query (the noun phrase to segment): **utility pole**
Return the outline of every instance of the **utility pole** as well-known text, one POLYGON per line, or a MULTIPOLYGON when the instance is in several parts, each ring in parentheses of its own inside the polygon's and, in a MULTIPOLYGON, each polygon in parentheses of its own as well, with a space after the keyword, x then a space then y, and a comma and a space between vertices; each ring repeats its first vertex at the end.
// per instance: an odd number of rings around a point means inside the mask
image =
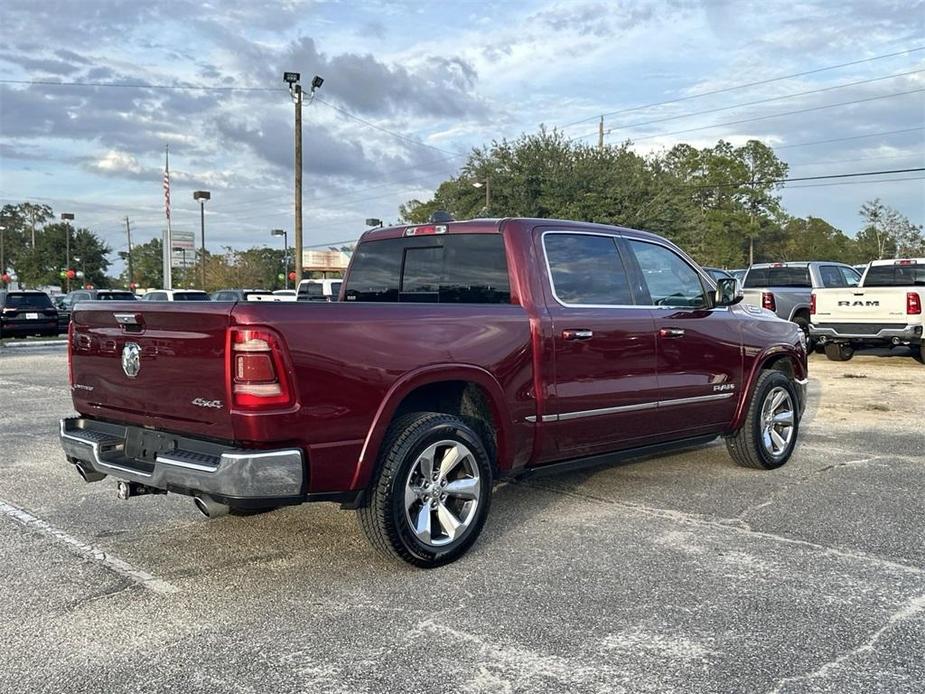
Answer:
POLYGON ((163 251, 163 288, 167 290, 172 289, 172 254, 173 250, 172 237, 170 203, 169 155, 169 144, 165 146, 165 167, 163 181, 166 222, 166 228, 164 236, 163 251))
MULTIPOLYGON (((295 106, 295 144, 294 217, 294 233, 295 276, 296 287, 302 276, 303 233, 302 202, 302 115, 303 91, 299 82, 301 73, 291 72, 284 72, 283 79, 289 86, 289 90, 295 106)), ((309 104, 314 96, 316 90, 321 87, 324 81, 320 76, 314 75, 311 84, 309 104)))
POLYGON ((69 274, 71 270, 70 266, 71 264, 71 224, 75 218, 74 213, 61 213, 61 219, 65 222, 66 230, 66 291, 70 293, 70 278, 69 274))
POLYGON ((130 288, 134 281, 131 232, 129 216, 125 217, 128 246, 127 264, 128 266, 128 283, 130 288))
POLYGON ((602 150, 604 147, 604 116, 602 115, 599 122, 598 141, 598 148, 602 150))
POLYGON ((302 199, 302 86, 296 83, 293 87, 293 97, 295 104, 295 206, 294 241, 296 261, 295 266, 295 282, 297 287, 302 278, 303 234, 302 199))

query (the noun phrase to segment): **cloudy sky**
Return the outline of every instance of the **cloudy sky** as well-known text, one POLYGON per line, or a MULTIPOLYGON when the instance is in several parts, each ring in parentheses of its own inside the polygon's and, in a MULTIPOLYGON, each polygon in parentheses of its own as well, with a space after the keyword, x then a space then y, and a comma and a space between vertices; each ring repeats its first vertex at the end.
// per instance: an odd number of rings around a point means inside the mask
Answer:
MULTIPOLYGON (((775 146, 795 177, 925 167, 925 3, 909 0, 762 2, 711 0, 509 0, 400 1, 374 0, 187 1, 183 0, 2 0, 0 10, 0 202, 40 201, 76 215, 118 250, 125 247, 123 217, 131 217, 138 242, 160 234, 163 224, 161 178, 165 142, 170 144, 174 228, 196 230, 199 224, 191 193, 203 187, 213 192, 206 223, 209 244, 249 247, 270 242, 269 228, 292 228, 292 104, 280 78, 283 69, 326 78, 318 99, 305 110, 305 244, 322 244, 356 238, 367 216, 395 220, 400 202, 425 196, 456 170, 470 147, 547 125, 592 142, 599 114, 607 113, 608 142, 632 141, 639 152, 655 151, 683 141, 699 146, 757 138, 775 146), (112 84, 217 87, 222 90, 87 86, 112 84)), ((791 214, 823 216, 850 234, 859 229, 859 204, 877 195, 919 223, 925 222, 925 181, 922 173, 790 185, 783 196, 791 214)))

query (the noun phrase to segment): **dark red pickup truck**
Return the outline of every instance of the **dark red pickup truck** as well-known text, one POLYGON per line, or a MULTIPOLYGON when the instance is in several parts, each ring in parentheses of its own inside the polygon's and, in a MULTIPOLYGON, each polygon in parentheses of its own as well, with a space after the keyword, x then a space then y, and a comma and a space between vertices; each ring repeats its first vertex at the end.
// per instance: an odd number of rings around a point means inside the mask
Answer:
POLYGON ((86 303, 76 307, 69 337, 69 379, 78 417, 62 420, 60 435, 67 457, 88 482, 115 476, 121 497, 166 491, 191 495, 209 517, 313 501, 334 501, 358 511, 361 528, 378 549, 421 567, 455 560, 474 543, 485 521, 496 479, 613 460, 724 437, 735 462, 769 470, 787 462, 795 446, 805 395, 807 356, 801 330, 761 309, 743 305, 734 280, 715 282, 676 246, 650 233, 601 225, 537 219, 503 219, 396 227, 366 232, 355 252, 337 303, 86 303))

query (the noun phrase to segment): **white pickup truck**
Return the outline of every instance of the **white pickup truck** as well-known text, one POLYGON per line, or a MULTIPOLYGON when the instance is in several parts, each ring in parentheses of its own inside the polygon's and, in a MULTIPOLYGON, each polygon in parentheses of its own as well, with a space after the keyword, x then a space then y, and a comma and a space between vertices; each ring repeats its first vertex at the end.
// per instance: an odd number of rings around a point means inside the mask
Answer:
POLYGON ((827 357, 835 361, 845 361, 851 358, 856 347, 879 345, 906 345, 911 347, 915 356, 925 363, 925 344, 923 338, 925 291, 925 258, 874 261, 869 264, 858 287, 843 289, 817 289, 812 292, 810 313, 811 317, 810 334, 816 341, 824 346, 827 357))

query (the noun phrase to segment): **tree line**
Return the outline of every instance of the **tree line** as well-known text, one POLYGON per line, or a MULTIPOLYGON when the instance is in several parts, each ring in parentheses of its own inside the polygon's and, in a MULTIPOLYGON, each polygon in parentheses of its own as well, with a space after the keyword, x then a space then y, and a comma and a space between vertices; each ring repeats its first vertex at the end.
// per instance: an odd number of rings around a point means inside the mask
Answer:
MULTIPOLYGON (((753 140, 737 147, 725 141, 700 149, 683 143, 661 153, 644 156, 631 151, 629 143, 598 148, 570 141, 561 132, 543 130, 511 140, 501 140, 471 151, 457 176, 441 182, 431 200, 411 200, 399 207, 402 222, 425 223, 436 209, 450 212, 456 219, 517 216, 579 220, 647 229, 673 240, 702 264, 734 268, 754 262, 822 259, 857 264, 875 259, 903 256, 925 256, 922 227, 876 198, 859 209, 860 225, 853 237, 819 217, 793 217, 782 208, 780 191, 790 168, 770 147, 753 140)), ((83 275, 71 285, 162 287, 161 239, 155 238, 132 248, 133 278, 126 269, 117 277, 108 276, 112 249, 90 229, 58 221, 51 206, 26 202, 0 209, 5 270, 15 274, 25 287, 63 285, 62 273, 67 272, 67 235, 70 230, 71 269, 83 275)), ((240 251, 227 248, 223 254, 206 254, 206 290, 226 287, 282 288, 283 251, 262 247, 240 251)), ((201 287, 200 266, 176 269, 176 287, 201 287)), ((120 250, 119 257, 127 262, 129 253, 120 250)))
POLYGON ((570 141, 561 132, 542 130, 535 134, 525 134, 513 141, 502 140, 472 151, 457 177, 442 182, 430 200, 411 200, 400 207, 402 221, 414 223, 426 222, 435 210, 445 210, 456 218, 521 216, 578 220, 646 229, 671 239, 704 265, 739 268, 752 262, 824 259, 856 264, 887 257, 925 255, 922 227, 911 223, 905 216, 876 199, 864 204, 859 211, 861 222, 857 235, 850 236, 819 217, 794 218, 782 208, 780 192, 790 167, 769 147, 755 139, 737 147, 723 140, 703 150, 683 143, 661 153, 643 156, 631 151, 629 142, 617 146, 595 147, 570 141))

